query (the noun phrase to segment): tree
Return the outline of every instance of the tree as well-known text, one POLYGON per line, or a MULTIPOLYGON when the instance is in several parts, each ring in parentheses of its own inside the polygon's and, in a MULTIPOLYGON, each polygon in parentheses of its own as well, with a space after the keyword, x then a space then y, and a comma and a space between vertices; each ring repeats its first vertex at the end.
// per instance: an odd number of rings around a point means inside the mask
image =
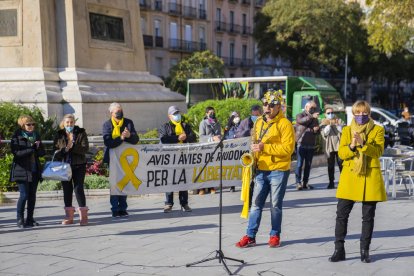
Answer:
MULTIPOLYGON (((367 26, 369 37, 369 44, 379 51, 386 54, 389 56, 394 53, 403 52, 407 45, 407 43, 414 43, 414 0, 367 0, 366 3, 369 8, 367 14, 367 26)), ((413 45, 410 47, 414 49, 413 45)))
POLYGON ((347 4, 343 1, 331 0, 269 0, 261 12, 256 17, 256 24, 254 36, 258 43, 260 57, 270 54, 274 56, 279 56, 290 61, 294 67, 308 66, 318 73, 322 67, 332 72, 337 72, 342 67, 342 62, 347 52, 351 56, 358 56, 358 52, 366 45, 367 37, 366 32, 360 22, 363 14, 359 4, 353 3, 347 4))
POLYGON ((218 78, 224 76, 224 64, 223 60, 215 55, 211 52, 207 50, 207 51, 193 53, 192 55, 180 61, 177 65, 173 66, 170 70, 170 75, 166 82, 166 86, 168 86, 171 90, 176 91, 184 95, 186 91, 186 83, 188 79, 193 78, 218 78))

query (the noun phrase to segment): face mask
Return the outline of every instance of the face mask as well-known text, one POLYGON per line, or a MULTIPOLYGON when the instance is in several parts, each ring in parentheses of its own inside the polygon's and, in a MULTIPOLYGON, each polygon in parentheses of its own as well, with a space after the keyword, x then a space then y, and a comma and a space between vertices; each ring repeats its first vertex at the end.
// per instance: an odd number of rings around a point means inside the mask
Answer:
POLYGON ((123 112, 121 111, 115 113, 115 118, 119 120, 123 118, 123 112))
POLYGON ((255 122, 257 120, 258 116, 251 115, 253 116, 250 117, 253 122, 255 122))
POLYGON ((216 118, 215 113, 212 113, 207 116, 211 119, 215 119, 216 118))
POLYGON ((354 118, 357 124, 362 125, 363 125, 369 122, 369 116, 367 115, 354 115, 354 118))
POLYGON ((65 129, 68 133, 71 133, 73 131, 74 127, 72 126, 66 126, 65 129))
POLYGON ((309 110, 310 115, 311 114, 314 114, 316 110, 314 107, 311 107, 309 110))
POLYGON ((327 114, 326 118, 327 117, 329 119, 333 119, 334 118, 334 114, 332 112, 331 114, 327 114))
POLYGON ((180 122, 181 120, 181 114, 175 114, 177 115, 172 115, 172 120, 176 122, 180 122))
POLYGON ((240 117, 236 117, 233 119, 233 123, 237 125, 240 121, 240 117))

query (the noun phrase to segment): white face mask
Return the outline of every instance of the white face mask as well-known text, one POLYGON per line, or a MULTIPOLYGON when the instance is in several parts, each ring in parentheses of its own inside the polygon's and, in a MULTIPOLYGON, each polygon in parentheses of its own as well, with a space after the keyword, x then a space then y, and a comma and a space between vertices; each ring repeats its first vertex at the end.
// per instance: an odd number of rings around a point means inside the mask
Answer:
POLYGON ((331 114, 327 114, 326 118, 327 117, 329 119, 333 119, 335 115, 332 113, 331 114))
POLYGON ((238 124, 240 121, 240 117, 236 117, 233 119, 233 123, 235 124, 238 124))
POLYGON ((177 115, 172 115, 172 120, 176 122, 180 122, 181 120, 181 114, 175 114, 177 115))

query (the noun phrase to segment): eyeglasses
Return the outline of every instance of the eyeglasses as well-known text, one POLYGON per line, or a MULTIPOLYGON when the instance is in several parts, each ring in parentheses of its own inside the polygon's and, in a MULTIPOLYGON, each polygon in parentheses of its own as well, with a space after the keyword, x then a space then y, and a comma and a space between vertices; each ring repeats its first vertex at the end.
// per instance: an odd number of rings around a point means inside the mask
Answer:
POLYGON ((276 105, 276 103, 272 103, 274 102, 270 103, 264 102, 266 103, 263 103, 264 108, 265 107, 269 106, 269 108, 274 108, 276 105))
POLYGON ((325 114, 329 115, 333 114, 333 112, 328 112, 325 114))
POLYGON ((24 125, 29 126, 35 126, 37 124, 33 123, 27 123, 24 125))

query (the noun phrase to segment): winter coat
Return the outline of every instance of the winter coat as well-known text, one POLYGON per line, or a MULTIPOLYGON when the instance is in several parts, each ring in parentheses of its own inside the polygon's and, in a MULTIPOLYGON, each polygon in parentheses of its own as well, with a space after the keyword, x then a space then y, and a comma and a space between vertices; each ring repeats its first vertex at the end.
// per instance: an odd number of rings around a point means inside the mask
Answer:
MULTIPOLYGON (((159 136, 161 143, 166 144, 175 144, 179 143, 178 137, 179 136, 175 134, 175 125, 170 122, 168 122, 164 124, 159 128, 159 136)), ((195 143, 196 141, 196 136, 189 125, 184 122, 181 123, 181 124, 187 137, 183 142, 184 143, 195 143)))
POLYGON ((209 120, 207 118, 202 121, 201 122, 199 126, 199 141, 202 142, 212 142, 212 137, 214 136, 221 135, 221 127, 219 122, 217 122, 214 124, 210 124, 209 120))
POLYGON ((254 124, 255 123, 251 120, 251 116, 249 116, 249 117, 241 121, 240 124, 237 129, 235 136, 235 138, 247 137, 251 136, 251 130, 254 124))
POLYGON ((129 143, 132 144, 137 144, 139 140, 139 138, 134 127, 132 120, 125 118, 123 124, 120 129, 120 133, 122 133, 125 129, 125 127, 127 127, 130 133, 130 137, 123 140, 119 137, 118 137, 114 139, 112 137, 113 125, 111 119, 110 119, 103 124, 103 131, 102 131, 105 148, 104 159, 103 158, 104 163, 108 163, 109 165, 109 149, 117 147, 123 143, 124 141, 129 143))
POLYGON ((338 152, 343 124, 342 120, 337 118, 333 119, 325 119, 322 121, 320 126, 321 130, 322 138, 324 139, 325 145, 325 154, 329 157, 331 152, 338 152))
POLYGON ((296 144, 304 146, 311 147, 315 146, 316 142, 316 138, 319 134, 321 130, 319 130, 315 132, 313 128, 320 125, 319 124, 318 119, 314 118, 313 117, 312 115, 305 111, 303 111, 303 112, 297 115, 296 118, 296 123, 295 127, 296 131, 296 144))
MULTIPOLYGON (((17 129, 11 139, 11 151, 14 157, 13 158, 12 167, 10 173, 10 182, 32 182, 32 173, 38 174, 38 179, 41 179, 42 168, 40 163, 39 158, 45 155, 45 151, 42 141, 40 143, 38 148, 27 139, 23 135, 22 129, 17 129), (32 170, 35 169, 35 172, 32 170)), ((38 141, 40 141, 40 136, 37 132, 38 141)))
POLYGON ((265 122, 262 117, 258 117, 255 129, 254 128, 255 141, 259 141, 260 133, 263 132, 271 125, 262 138, 261 141, 264 145, 263 151, 256 155, 257 157, 257 166, 259 170, 270 171, 276 170, 285 171, 290 169, 291 163, 291 156, 294 150, 295 143, 294 130, 291 122, 284 116, 281 111, 277 116, 271 120, 265 122))
POLYGON ((380 160, 378 159, 382 156, 384 149, 384 128, 375 124, 373 129, 369 132, 365 143, 363 147, 357 147, 354 152, 349 148, 352 138, 351 129, 349 126, 343 128, 338 155, 343 161, 343 168, 341 173, 336 196, 338 198, 356 201, 386 201, 386 196, 384 183, 381 171, 380 160), (354 166, 354 162, 353 158, 356 156, 356 151, 359 151, 367 156, 367 168, 366 175, 357 175, 351 171, 354 166))
POLYGON ((77 165, 86 164, 86 158, 85 154, 89 151, 89 144, 87 136, 86 130, 75 125, 73 131, 74 139, 74 144, 70 150, 66 152, 67 140, 66 130, 64 129, 59 130, 55 136, 54 141, 54 151, 58 150, 55 157, 57 159, 62 159, 67 162, 70 161, 70 165, 77 165))

